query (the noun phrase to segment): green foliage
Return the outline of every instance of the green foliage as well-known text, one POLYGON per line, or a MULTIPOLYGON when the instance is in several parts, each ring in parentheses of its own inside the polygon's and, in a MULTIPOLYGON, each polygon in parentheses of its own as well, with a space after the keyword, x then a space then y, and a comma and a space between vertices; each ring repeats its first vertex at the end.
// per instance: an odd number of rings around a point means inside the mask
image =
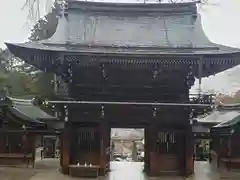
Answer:
POLYGON ((33 95, 31 96, 37 95, 41 97, 48 97, 53 95, 53 90, 51 82, 52 76, 52 74, 45 73, 41 73, 34 77, 33 76, 23 72, 15 71, 11 71, 13 72, 8 72, 5 77, 1 82, 0 80, 0 89, 4 89, 7 94, 14 97, 22 96, 26 96, 33 95))
MULTIPOLYGON (((55 32, 57 27, 58 22, 57 17, 60 12, 62 3, 63 3, 63 0, 55 0, 55 2, 51 12, 46 15, 42 18, 36 23, 31 31, 31 34, 29 38, 30 41, 34 41, 47 39, 51 37, 55 32)), ((54 94, 53 89, 52 83, 51 83, 53 79, 53 74, 51 73, 45 73, 42 72, 34 74, 34 78, 32 82, 32 87, 30 88, 32 92, 42 97, 48 97, 53 95, 54 94)), ((25 64, 26 67, 23 67, 24 70, 28 69, 29 72, 31 72, 35 69, 32 67, 30 68, 29 66, 25 64)))
POLYGON ((4 73, 5 71, 6 73, 6 67, 5 64, 6 66, 8 56, 7 55, 5 51, 1 49, 0 50, 0 72, 4 73))
MULTIPOLYGON (((19 65, 12 65, 12 61, 11 56, 8 51, 6 51, 0 50, 0 89, 1 91, 5 91, 8 95, 16 97, 23 96, 33 96, 35 95, 44 96, 44 97, 53 95, 53 90, 51 82, 52 78, 53 80, 53 75, 48 73, 33 73, 36 72, 36 68, 33 67, 29 65, 23 63, 19 65)), ((17 64, 16 61, 13 64, 17 64)))
MULTIPOLYGON (((49 73, 45 73, 40 71, 34 67, 30 65, 25 63, 21 60, 16 58, 12 58, 8 50, 0 50, 0 89, 5 91, 9 95, 15 97, 28 97, 37 95, 41 97, 48 97, 54 95, 52 83, 53 78, 53 74, 49 73)), ((30 41, 34 41, 46 39, 51 37, 55 33, 58 22, 57 17, 59 13, 61 8, 61 4, 62 0, 56 0, 52 9, 52 11, 39 20, 37 22, 33 27, 29 39, 30 41)), ((26 5, 33 7, 30 3, 37 3, 40 1, 32 0, 26 0, 26 5)))
POLYGON ((7 72, 5 65, 7 61, 4 51, 1 49, 0 50, 0 89, 3 89, 3 84, 6 79, 7 79, 7 75, 6 70, 7 72))
POLYGON ((32 82, 31 87, 32 92, 41 97, 49 97, 54 95, 54 91, 52 83, 53 78, 53 74, 51 73, 46 73, 40 72, 42 73, 38 73, 32 82))
POLYGON ((12 95, 16 96, 20 95, 24 95, 30 93, 30 85, 31 83, 32 77, 25 73, 16 71, 11 71, 13 72, 8 72, 8 76, 6 80, 4 81, 4 85, 6 89, 8 94, 11 96, 12 95))

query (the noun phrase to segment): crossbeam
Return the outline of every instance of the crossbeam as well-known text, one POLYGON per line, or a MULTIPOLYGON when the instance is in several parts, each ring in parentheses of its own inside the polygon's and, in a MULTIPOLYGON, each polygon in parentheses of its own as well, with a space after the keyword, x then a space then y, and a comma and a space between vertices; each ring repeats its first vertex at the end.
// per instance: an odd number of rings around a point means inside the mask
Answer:
MULTIPOLYGON (((213 105, 211 104, 191 103, 176 103, 152 102, 124 102, 106 101, 81 101, 71 100, 57 101, 45 100, 46 103, 53 104, 91 104, 108 105, 128 105, 145 106, 177 106, 194 107, 210 107, 213 105)), ((32 101, 33 100, 28 100, 13 98, 9 97, 10 100, 16 101, 20 103, 31 103, 32 101)))
POLYGON ((0 134, 23 134, 28 133, 29 135, 29 133, 46 135, 61 135, 63 132, 63 130, 54 131, 48 130, 28 130, 18 129, 14 130, 8 129, 0 129, 0 134))
POLYGON ((52 104, 91 104, 108 105, 130 105, 147 106, 188 106, 192 107, 196 106, 201 107, 211 107, 211 104, 200 104, 182 103, 165 103, 143 102, 120 102, 102 101, 48 101, 48 100, 45 102, 52 104))

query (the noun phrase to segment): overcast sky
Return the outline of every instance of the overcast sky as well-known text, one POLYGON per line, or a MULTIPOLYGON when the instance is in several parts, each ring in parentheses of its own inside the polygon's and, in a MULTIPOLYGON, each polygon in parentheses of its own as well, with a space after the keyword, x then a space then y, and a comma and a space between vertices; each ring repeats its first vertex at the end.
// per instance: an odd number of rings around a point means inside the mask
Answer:
MULTIPOLYGON (((203 10, 199 10, 202 16, 202 22, 204 30, 209 39, 214 42, 230 46, 239 47, 240 49, 240 24, 238 19, 240 18, 240 0, 216 0, 213 2, 217 2, 217 5, 213 5, 203 6, 203 10)), ((31 27, 27 22, 27 10, 21 10, 24 4, 25 0, 0 0, 1 4, 0 19, 1 26, 0 33, 0 48, 5 48, 4 41, 11 42, 19 42, 26 41, 31 27)), ((214 89, 224 92, 233 92, 240 88, 240 82, 231 82, 228 74, 224 73, 224 75, 219 75, 204 81, 203 84, 203 90, 214 89)), ((43 3, 41 7, 43 12, 45 12, 44 0, 42 0, 43 3)), ((240 67, 234 70, 240 72, 240 67)))

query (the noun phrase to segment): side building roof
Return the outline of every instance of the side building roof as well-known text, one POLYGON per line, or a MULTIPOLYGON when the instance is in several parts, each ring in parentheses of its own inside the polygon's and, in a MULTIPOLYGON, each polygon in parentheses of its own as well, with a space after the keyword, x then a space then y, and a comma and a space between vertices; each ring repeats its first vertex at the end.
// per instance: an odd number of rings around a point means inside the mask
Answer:
POLYGON ((21 123, 27 125, 32 126, 44 126, 47 121, 56 120, 58 119, 48 114, 38 107, 34 105, 29 101, 30 102, 21 102, 10 98, 5 98, 8 99, 9 104, 6 106, 6 104, 3 104, 1 105, 7 107, 7 112, 21 123))
POLYGON ((230 127, 234 125, 239 123, 240 121, 240 106, 237 104, 233 105, 221 105, 219 106, 208 115, 204 117, 200 118, 197 119, 198 122, 207 123, 213 123, 218 124, 213 127, 213 128, 230 127))

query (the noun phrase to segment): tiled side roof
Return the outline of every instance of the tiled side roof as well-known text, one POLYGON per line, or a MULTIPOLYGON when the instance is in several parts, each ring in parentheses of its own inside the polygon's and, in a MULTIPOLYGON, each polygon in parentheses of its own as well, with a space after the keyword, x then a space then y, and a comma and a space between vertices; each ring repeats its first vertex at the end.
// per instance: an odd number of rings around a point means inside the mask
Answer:
POLYGON ((29 116, 29 115, 24 113, 15 107, 9 107, 8 109, 10 113, 20 119, 21 121, 26 122, 32 124, 30 123, 39 124, 44 124, 44 123, 36 119, 34 119, 30 117, 29 116))
POLYGON ((20 113, 24 114, 32 119, 39 120, 37 121, 46 120, 56 120, 57 118, 50 115, 45 112, 38 107, 33 105, 34 104, 24 104, 13 102, 13 108, 20 112, 20 113))
POLYGON ((215 128, 226 127, 230 127, 235 125, 239 123, 240 121, 240 112, 239 115, 235 117, 232 119, 227 120, 213 127, 215 128))
POLYGON ((208 115, 204 117, 200 118, 197 119, 198 122, 209 123, 221 123, 227 121, 229 121, 239 116, 240 115, 240 111, 238 110, 217 110, 217 109, 213 111, 208 115))
POLYGON ((23 120, 26 121, 39 124, 45 124, 43 123, 47 121, 45 120, 57 120, 57 118, 50 115, 46 113, 38 107, 32 104, 31 100, 23 101, 17 101, 13 99, 12 98, 11 105, 8 106, 8 110, 14 115, 23 120))
POLYGON ((215 110, 214 110, 208 115, 204 117, 201 117, 197 118, 197 121, 201 123, 213 123, 218 124, 213 128, 228 127, 232 126, 240 122, 240 104, 221 104, 217 106, 215 110))

